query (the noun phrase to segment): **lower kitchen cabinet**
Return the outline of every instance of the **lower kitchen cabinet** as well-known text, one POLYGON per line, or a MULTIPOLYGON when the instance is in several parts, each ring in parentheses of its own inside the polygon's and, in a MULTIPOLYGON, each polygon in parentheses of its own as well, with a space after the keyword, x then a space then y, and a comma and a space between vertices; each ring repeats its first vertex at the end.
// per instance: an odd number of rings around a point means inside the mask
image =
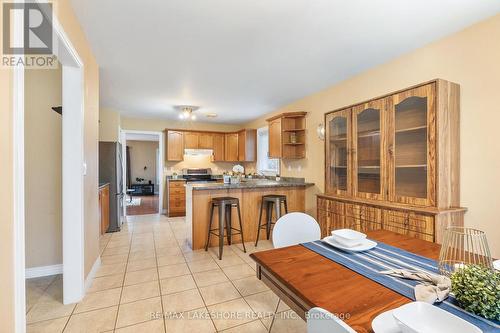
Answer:
POLYGON ((171 217, 185 216, 186 210, 186 203, 185 184, 185 180, 181 179, 175 180, 170 178, 167 183, 167 187, 168 209, 167 207, 168 216, 171 217))
POLYGON ((110 217, 109 208, 109 184, 102 186, 99 189, 99 196, 98 194, 99 201, 99 213, 100 229, 100 233, 102 234, 106 233, 109 227, 109 215, 110 217))

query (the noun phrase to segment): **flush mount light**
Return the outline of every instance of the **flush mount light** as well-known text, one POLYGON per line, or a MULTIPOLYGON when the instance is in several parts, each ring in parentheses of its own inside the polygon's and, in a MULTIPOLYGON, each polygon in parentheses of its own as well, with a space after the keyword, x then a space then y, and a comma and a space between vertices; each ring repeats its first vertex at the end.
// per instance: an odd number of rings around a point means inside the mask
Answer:
POLYGON ((215 113, 207 113, 206 116, 208 118, 216 118, 217 116, 217 114, 215 113))
POLYGON ((174 107, 180 111, 179 118, 179 119, 184 120, 193 120, 193 122, 197 118, 193 111, 195 111, 199 109, 199 107, 195 106, 181 105, 174 107))

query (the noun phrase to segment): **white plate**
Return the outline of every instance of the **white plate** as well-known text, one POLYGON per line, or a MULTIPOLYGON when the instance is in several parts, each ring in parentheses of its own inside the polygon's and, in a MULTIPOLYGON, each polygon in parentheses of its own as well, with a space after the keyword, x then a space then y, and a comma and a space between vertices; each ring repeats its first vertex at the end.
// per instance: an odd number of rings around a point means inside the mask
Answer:
POLYGON ((322 239, 322 240, 330 245, 343 250, 347 251, 356 252, 360 252, 369 250, 377 246, 377 242, 367 239, 365 239, 361 244, 351 247, 347 247, 339 243, 331 236, 328 236, 322 239))
POLYGON ((426 333, 440 333, 444 332, 463 333, 482 333, 480 329, 466 321, 456 316, 433 305, 423 302, 413 302, 404 305, 392 311, 394 317, 404 333, 408 332, 409 333, 417 332, 426 333))
POLYGON ((371 326, 375 333, 402 333, 402 330, 401 330, 393 316, 392 310, 389 310, 378 315, 372 322, 371 326))
POLYGON ((493 263, 494 268, 499 271, 500 271, 500 260, 495 260, 493 263))

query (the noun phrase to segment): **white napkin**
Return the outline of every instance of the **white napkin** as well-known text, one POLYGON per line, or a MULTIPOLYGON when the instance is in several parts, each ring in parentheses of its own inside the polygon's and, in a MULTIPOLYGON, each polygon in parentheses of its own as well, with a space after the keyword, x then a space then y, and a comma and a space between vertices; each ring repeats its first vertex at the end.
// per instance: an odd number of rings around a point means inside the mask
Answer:
POLYGON ((437 302, 441 302, 448 297, 451 287, 451 282, 449 278, 445 276, 432 274, 420 271, 412 271, 400 269, 394 269, 380 272, 384 274, 392 276, 424 282, 423 284, 416 285, 414 290, 415 292, 415 297, 417 301, 422 301, 431 304, 437 302))

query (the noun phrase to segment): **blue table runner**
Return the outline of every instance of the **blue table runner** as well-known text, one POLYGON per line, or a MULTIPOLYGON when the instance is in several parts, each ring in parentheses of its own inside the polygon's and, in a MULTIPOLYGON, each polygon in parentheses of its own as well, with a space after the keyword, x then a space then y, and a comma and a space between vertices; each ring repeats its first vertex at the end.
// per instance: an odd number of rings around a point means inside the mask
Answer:
MULTIPOLYGON (((383 243, 378 242, 377 246, 370 250, 362 252, 349 252, 338 249, 320 240, 312 242, 301 244, 305 247, 331 260, 348 268, 353 271, 366 277, 410 299, 415 300, 414 290, 414 286, 422 282, 393 277, 379 272, 394 269, 419 270, 434 274, 439 274, 438 266, 436 261, 383 243)), ((450 296, 444 301, 434 305, 461 318, 480 328, 484 333, 496 332, 500 332, 500 322, 496 320, 489 320, 465 311, 458 306, 458 303, 454 297, 450 296)))

